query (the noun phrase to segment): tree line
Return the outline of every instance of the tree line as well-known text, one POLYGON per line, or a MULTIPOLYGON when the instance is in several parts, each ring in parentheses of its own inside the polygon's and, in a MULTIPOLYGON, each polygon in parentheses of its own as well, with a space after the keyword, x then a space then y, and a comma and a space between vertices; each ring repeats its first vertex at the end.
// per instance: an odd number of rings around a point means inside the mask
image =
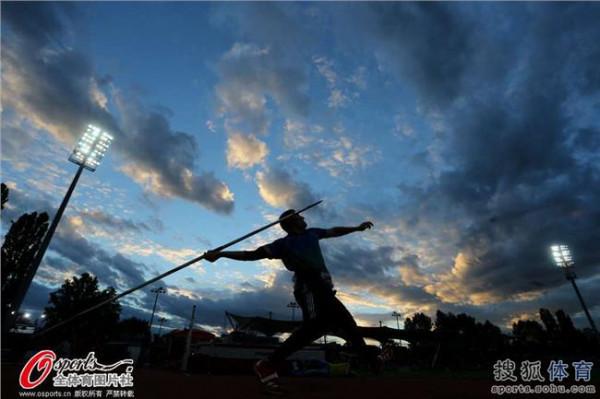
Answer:
POLYGON ((519 320, 512 323, 511 334, 503 333, 500 328, 487 320, 483 323, 479 322, 473 317, 464 313, 459 314, 447 313, 437 310, 434 321, 428 316, 420 312, 405 320, 405 329, 409 331, 419 331, 431 333, 432 339, 415 341, 409 344, 408 348, 396 347, 396 359, 411 366, 456 369, 489 369, 499 359, 511 358, 513 360, 547 361, 559 359, 568 360, 598 360, 600 353, 600 342, 592 329, 576 329, 571 319, 564 311, 559 309, 553 313, 548 309, 542 307, 539 311, 539 320, 519 320))

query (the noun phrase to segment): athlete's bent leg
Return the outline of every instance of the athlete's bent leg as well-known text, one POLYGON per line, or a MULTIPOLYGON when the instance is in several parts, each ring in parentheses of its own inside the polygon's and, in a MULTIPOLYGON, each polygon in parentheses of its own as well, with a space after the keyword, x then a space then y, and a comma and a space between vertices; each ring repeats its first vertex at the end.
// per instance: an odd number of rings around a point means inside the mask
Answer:
POLYGON ((308 345, 324 334, 323 325, 315 319, 306 321, 285 340, 268 358, 268 360, 277 366, 281 365, 290 355, 308 345))
POLYGON ((311 291, 306 289, 293 292, 297 302, 302 310, 303 318, 303 322, 300 327, 291 334, 268 358, 269 361, 278 366, 288 357, 295 352, 310 344, 324 334, 326 325, 325 322, 326 318, 322 317, 323 306, 318 297, 315 297, 311 291))
POLYGON ((358 327, 354 319, 350 313, 340 300, 334 296, 330 301, 329 306, 330 323, 333 325, 333 329, 344 339, 349 342, 353 349, 358 352, 364 351, 367 345, 359 331, 358 327))

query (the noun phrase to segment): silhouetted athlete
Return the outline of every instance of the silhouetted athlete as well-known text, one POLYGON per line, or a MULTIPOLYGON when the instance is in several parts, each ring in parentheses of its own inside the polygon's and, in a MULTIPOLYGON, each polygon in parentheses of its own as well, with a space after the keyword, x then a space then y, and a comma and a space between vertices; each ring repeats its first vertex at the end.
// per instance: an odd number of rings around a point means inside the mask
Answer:
MULTIPOLYGON (((328 332, 333 332, 347 340, 355 351, 362 355, 366 353, 366 344, 359 332, 355 320, 340 300, 336 298, 331 276, 325 264, 319 243, 320 239, 336 237, 372 228, 374 223, 367 221, 355 227, 335 227, 327 229, 315 228, 308 228, 304 219, 299 213, 279 223, 288 235, 251 251, 208 251, 204 256, 208 261, 213 262, 222 257, 243 261, 253 261, 263 259, 281 259, 286 268, 294 273, 294 295, 303 312, 303 322, 271 355, 255 364, 254 369, 263 384, 272 391, 279 391, 277 370, 288 356, 311 343, 328 332)), ((280 219, 294 213, 296 210, 290 209, 281 214, 280 219)))

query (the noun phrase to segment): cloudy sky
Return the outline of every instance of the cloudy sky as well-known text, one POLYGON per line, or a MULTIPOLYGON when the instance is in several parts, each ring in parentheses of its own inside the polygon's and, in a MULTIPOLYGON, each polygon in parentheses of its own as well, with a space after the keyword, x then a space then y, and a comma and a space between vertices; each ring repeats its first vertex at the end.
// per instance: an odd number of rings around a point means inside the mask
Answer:
MULTIPOLYGON (((324 204, 305 215, 314 226, 355 225, 367 219, 376 223, 373 230, 321 243, 342 300, 363 325, 396 324, 390 313, 466 312, 506 327, 515 319, 532 317, 540 307, 566 310, 581 328, 587 324, 571 286, 549 260, 548 245, 560 241, 572 246, 577 264, 578 284, 596 320, 600 317, 600 34, 600 4, 366 3, 18 3, 2 2, 2 180, 11 188, 9 207, 2 215, 2 234, 22 212, 43 211, 54 213, 77 167, 66 160, 86 123, 96 123, 115 136, 109 153, 95 173, 84 173, 24 305, 37 315, 53 291, 68 277, 89 271, 103 284, 124 290, 272 220, 283 210, 323 198, 324 204)), ((180 328, 195 303, 200 324, 213 329, 223 325, 223 312, 290 318, 291 275, 276 261, 246 262, 220 261, 214 264, 200 263, 163 281, 169 292, 159 300, 159 315, 170 319, 169 326, 180 328)), ((153 297, 147 288, 123 300, 124 316, 149 318, 153 297)), ((248 250, 283 235, 276 227, 235 247, 248 250)))

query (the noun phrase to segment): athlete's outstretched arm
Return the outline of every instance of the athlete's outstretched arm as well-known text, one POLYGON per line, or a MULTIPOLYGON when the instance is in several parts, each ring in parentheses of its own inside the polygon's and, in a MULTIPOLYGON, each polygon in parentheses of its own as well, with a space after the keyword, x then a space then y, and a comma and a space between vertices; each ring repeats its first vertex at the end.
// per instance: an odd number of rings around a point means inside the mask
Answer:
POLYGON ((204 254, 204 258, 210 262, 214 262, 222 257, 241 261, 253 261, 263 259, 269 257, 264 247, 259 247, 258 249, 249 251, 224 251, 220 252, 216 251, 208 251, 204 254))
POLYGON ((325 238, 339 237, 345 235, 355 232, 362 231, 369 229, 373 227, 373 223, 370 221, 366 221, 355 227, 334 227, 326 230, 324 237, 325 238))

